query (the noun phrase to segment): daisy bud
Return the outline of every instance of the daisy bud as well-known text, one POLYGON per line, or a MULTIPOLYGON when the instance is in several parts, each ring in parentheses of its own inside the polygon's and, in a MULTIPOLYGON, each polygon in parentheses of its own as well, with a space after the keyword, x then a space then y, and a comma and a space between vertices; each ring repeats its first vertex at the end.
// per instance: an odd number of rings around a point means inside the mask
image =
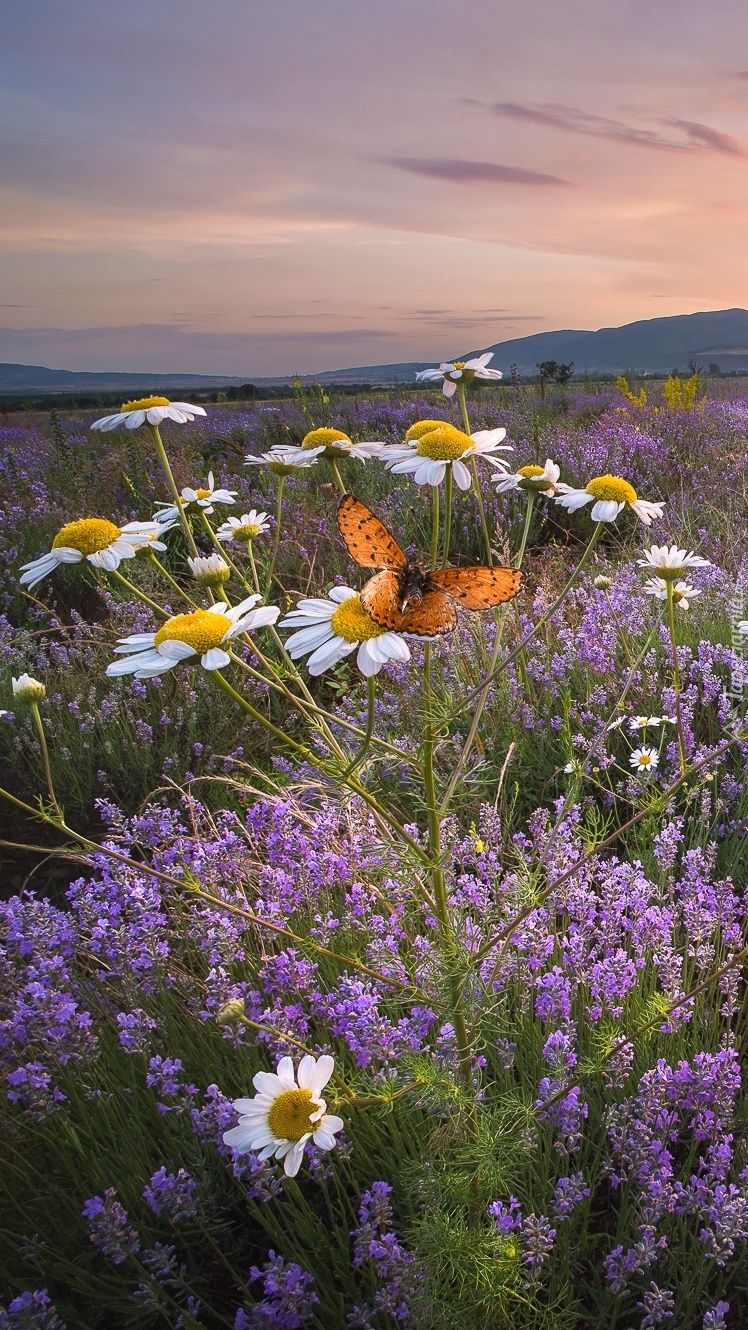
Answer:
POLYGON ((603 591, 607 591, 612 583, 612 579, 603 575, 599 575, 594 578, 593 586, 597 589, 603 591))
POLYGON ((243 1017, 245 1013, 245 1003, 243 998, 234 998, 227 1001, 219 1010, 216 1017, 216 1022, 220 1025, 230 1025, 235 1023, 243 1017))
POLYGON ((12 678, 12 689, 15 700, 19 703, 30 705, 35 705, 46 696, 46 689, 44 684, 31 677, 28 673, 24 673, 18 678, 12 678))
POLYGON ((188 561, 193 577, 200 585, 212 588, 219 588, 227 582, 230 576, 230 568, 218 553, 214 553, 209 556, 188 557, 188 561))

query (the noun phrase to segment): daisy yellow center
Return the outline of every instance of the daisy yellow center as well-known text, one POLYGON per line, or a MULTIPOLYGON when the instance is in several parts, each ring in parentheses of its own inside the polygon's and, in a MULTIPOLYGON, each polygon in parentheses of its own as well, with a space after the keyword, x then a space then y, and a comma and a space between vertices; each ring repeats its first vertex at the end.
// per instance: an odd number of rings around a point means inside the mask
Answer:
POLYGON ((442 429, 447 422, 440 420, 419 420, 409 427, 405 435, 405 442, 413 442, 417 441, 426 434, 438 429, 442 429))
POLYGON ((142 410, 147 410, 154 407, 162 407, 170 405, 170 400, 164 397, 156 396, 152 396, 146 398, 130 401, 123 404, 120 409, 122 413, 126 413, 142 410))
POLYGON ((454 368, 458 370, 464 370, 466 362, 454 362, 454 368))
POLYGON ((528 464, 518 469, 517 475, 523 478, 519 482, 520 488, 530 491, 540 492, 553 489, 553 485, 547 476, 544 469, 536 464, 528 464))
POLYGON ((593 496, 596 500, 609 501, 633 504, 637 499, 637 494, 633 486, 625 480, 616 476, 608 474, 592 479, 585 488, 587 493, 593 496))
POLYGON ((359 642, 380 636, 387 630, 376 623, 369 615, 363 606, 359 595, 355 595, 342 602, 335 610, 330 621, 333 632, 347 642, 359 642))
POLYGON ((472 437, 448 425, 431 431, 420 438, 416 446, 416 453, 436 461, 452 461, 461 457, 473 444, 472 437))
POLYGON ((203 500, 207 499, 211 497, 211 491, 207 489, 203 488, 196 488, 195 492, 197 496, 198 500, 203 500))
POLYGON ((300 1088, 282 1092, 274 1101, 269 1111, 268 1122, 270 1129, 277 1138, 294 1141, 299 1141, 301 1137, 314 1130, 314 1125, 311 1120, 312 1094, 309 1089, 300 1088))
POLYGON ((242 525, 235 529, 234 533, 237 539, 249 542, 257 537, 260 533, 260 527, 256 524, 250 523, 242 525))
POLYGON ((185 643, 193 648, 197 654, 201 655, 221 644, 228 630, 232 627, 231 620, 225 615, 202 610, 172 617, 156 632, 153 645, 157 648, 166 640, 177 640, 185 643))
POLYGON ((640 754, 638 761, 639 766, 647 766, 651 764, 651 754, 640 754))
POLYGON ((350 446, 351 440, 343 432, 330 428, 319 428, 309 432, 304 438, 301 444, 302 449, 307 450, 315 449, 323 446, 328 447, 341 441, 350 446))
POLYGON ((120 528, 107 520, 94 518, 88 518, 67 523, 57 534, 52 543, 52 549, 64 547, 78 550, 84 557, 106 548, 119 538, 121 534, 120 528))

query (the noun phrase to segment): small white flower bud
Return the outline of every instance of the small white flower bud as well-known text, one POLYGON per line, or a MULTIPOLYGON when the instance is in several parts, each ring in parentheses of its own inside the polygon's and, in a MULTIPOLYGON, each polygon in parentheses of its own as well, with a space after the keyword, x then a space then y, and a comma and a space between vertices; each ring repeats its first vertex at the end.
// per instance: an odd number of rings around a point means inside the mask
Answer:
POLYGON ((234 1023, 241 1019, 245 1013, 245 1003, 243 998, 235 998, 227 1001, 220 1009, 217 1014, 216 1019, 217 1023, 221 1025, 229 1025, 234 1023))
POLYGON ((222 586, 230 578, 230 568, 217 552, 208 556, 189 557, 188 562, 194 579, 201 585, 216 588, 222 586))
POLYGON ((593 585, 597 589, 603 591, 608 590, 612 583, 612 579, 603 575, 599 575, 595 577, 593 585))
POLYGON ((18 678, 12 678, 12 689, 14 698, 17 702, 31 705, 40 702, 46 695, 46 688, 44 684, 31 677, 28 673, 24 673, 18 678))

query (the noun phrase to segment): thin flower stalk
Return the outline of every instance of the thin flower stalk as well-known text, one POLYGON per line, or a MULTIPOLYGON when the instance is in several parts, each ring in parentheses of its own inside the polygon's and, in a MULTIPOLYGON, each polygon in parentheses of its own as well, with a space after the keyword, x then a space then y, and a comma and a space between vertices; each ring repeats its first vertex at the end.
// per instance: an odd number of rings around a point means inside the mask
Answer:
POLYGON ((31 705, 31 709, 38 735, 44 768, 47 787, 51 803, 58 817, 62 819, 63 815, 56 794, 51 769, 48 747, 42 719, 38 703, 34 701, 31 705))
POLYGON ((275 569, 278 555, 283 513, 283 499, 286 476, 281 474, 278 478, 278 488, 276 508, 276 524, 272 552, 267 574, 265 594, 268 595, 275 573, 275 569))
POLYGON ((375 718, 376 684, 376 676, 368 676, 367 681, 367 721, 363 741, 352 761, 342 774, 341 780, 345 781, 351 774, 361 766, 365 759, 371 744, 373 733, 375 718))
POLYGON ((198 608, 196 602, 191 598, 187 592, 166 569, 153 551, 149 549, 147 551, 147 557, 152 564, 157 568, 161 576, 179 593, 180 597, 186 601, 194 609, 198 608))
POLYGON ((676 725, 678 740, 680 769, 682 774, 686 773, 687 763, 683 726, 681 695, 681 678, 678 657, 677 635, 675 622, 674 609, 675 602, 673 580, 669 577, 666 582, 667 590, 667 613, 673 664, 673 684, 675 696, 676 725))
POLYGON ((160 463, 177 510, 185 539, 190 552, 195 558, 199 555, 184 507, 159 430, 158 425, 152 424, 148 421, 147 425, 155 444, 160 463))
POLYGON ((165 618, 169 617, 169 613, 143 591, 128 580, 117 569, 113 570, 107 570, 106 575, 113 579, 125 588, 130 594, 134 596, 160 616, 165 618))

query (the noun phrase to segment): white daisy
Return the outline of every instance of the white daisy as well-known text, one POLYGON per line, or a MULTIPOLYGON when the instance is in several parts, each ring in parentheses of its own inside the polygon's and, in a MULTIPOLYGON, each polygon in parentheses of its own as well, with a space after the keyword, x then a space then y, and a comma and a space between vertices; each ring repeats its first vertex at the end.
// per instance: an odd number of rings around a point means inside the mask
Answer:
POLYGON ((388 660, 407 662, 410 658, 410 651, 403 637, 380 626, 368 615, 357 592, 345 585, 330 589, 329 598, 302 599, 296 608, 281 621, 279 627, 298 629, 286 641, 286 649, 293 660, 308 654, 307 668, 312 676, 320 675, 357 649, 357 666, 366 677, 374 676, 388 660))
POLYGON ((283 448, 290 462, 298 461, 308 455, 318 458, 326 458, 330 460, 338 460, 351 457, 364 462, 378 455, 383 446, 380 442, 360 442, 355 444, 345 433, 336 429, 324 427, 312 430, 305 436, 298 448, 283 448))
MULTIPOLYGON (((683 580, 672 584, 674 601, 682 611, 687 611, 692 600, 701 594, 701 590, 692 586, 683 580)), ((668 593, 668 581, 661 577, 653 577, 645 581, 643 588, 645 593, 661 600, 666 600, 668 593)))
POLYGON ((634 750, 631 755, 629 761, 631 766, 640 772, 644 772, 656 768, 659 762, 659 756, 657 752, 649 747, 643 746, 634 750))
POLYGON ((572 512, 590 503, 594 505, 591 512, 592 520, 596 522, 614 522, 625 506, 629 506, 643 524, 650 525, 653 519, 662 517, 664 502, 652 502, 639 499, 633 486, 622 478, 607 474, 592 479, 584 489, 575 489, 563 483, 557 485, 558 492, 554 501, 572 512))
POLYGON ((656 716, 636 715, 629 720, 629 728, 633 734, 650 727, 659 727, 663 718, 656 716))
POLYGON ((416 484, 438 486, 445 478, 447 467, 451 466, 455 483, 463 491, 469 490, 472 483, 472 474, 465 462, 480 456, 503 472, 506 465, 505 460, 489 455, 498 451, 512 451, 511 445, 505 445, 506 428, 481 431, 468 435, 445 421, 433 429, 414 434, 402 445, 384 445, 379 457, 393 474, 409 474, 416 484))
POLYGON ((85 518, 68 523, 55 535, 50 552, 22 566, 20 584, 31 588, 48 575, 60 564, 74 564, 86 559, 93 565, 106 571, 116 570, 122 560, 134 557, 138 549, 152 540, 162 529, 157 522, 132 522, 120 527, 105 519, 85 518))
MULTIPOLYGON (((237 492, 215 487, 214 475, 212 471, 208 473, 207 486, 198 488, 184 487, 181 492, 180 499, 181 509, 188 513, 203 512, 207 515, 212 514, 214 502, 233 506, 237 492)), ((154 520, 160 523, 171 522, 180 517, 180 509, 174 504, 161 502, 158 506, 159 510, 154 515, 154 520)))
POLYGON ((251 1099, 237 1099, 233 1105, 240 1116, 238 1125, 223 1134, 223 1142, 240 1153, 257 1152, 261 1162, 273 1156, 284 1161, 284 1173, 292 1178, 298 1173, 307 1143, 311 1139, 318 1148, 326 1152, 334 1147, 336 1134, 344 1128, 344 1122, 340 1117, 326 1113, 326 1102, 320 1095, 335 1069, 333 1056, 323 1055, 319 1059, 307 1054, 301 1060, 295 1077, 292 1057, 285 1057, 280 1060, 275 1073, 259 1072, 253 1077, 253 1084, 258 1093, 251 1099))
POLYGON ((695 568, 703 568, 712 566, 710 561, 694 554, 678 548, 674 543, 673 545, 660 547, 653 545, 648 549, 644 549, 644 557, 637 561, 638 566, 658 574, 660 578, 673 581, 680 577, 688 571, 695 568))
POLYGON ((416 381, 431 382, 442 381, 442 392, 447 397, 451 397, 456 391, 458 381, 468 382, 474 378, 485 380, 499 380, 503 378, 502 372, 495 369, 486 369, 487 364, 493 357, 493 352, 487 352, 466 362, 444 362, 437 368, 427 369, 416 374, 416 381))
POLYGON ((99 419, 90 426, 93 430, 110 431, 122 425, 131 430, 135 429, 146 423, 157 427, 166 418, 181 424, 193 420, 195 416, 205 416, 206 412, 203 407, 181 402, 170 402, 167 398, 156 396, 125 402, 119 412, 99 419))
POLYGON ((12 677, 12 690, 14 699, 19 703, 30 704, 36 704, 46 696, 46 686, 25 672, 17 678, 12 677))
POLYGON ((149 551, 165 552, 168 548, 162 538, 168 531, 172 530, 177 523, 173 520, 165 523, 153 521, 150 525, 157 529, 147 536, 138 546, 136 553, 136 557, 140 558, 148 556, 149 551))
POLYGON ((245 461, 247 466, 265 466, 273 473, 283 477, 313 466, 318 460, 318 453, 304 452, 300 449, 289 445, 284 446, 278 445, 267 452, 257 456, 247 455, 245 461))
POLYGON ((542 467, 536 464, 529 464, 522 467, 515 473, 492 478, 498 492, 504 492, 517 489, 532 493, 538 493, 543 494, 547 497, 554 497, 557 491, 560 474, 560 467, 549 458, 542 467))
POLYGON ((164 673, 190 657, 199 656, 201 665, 208 671, 224 668, 231 658, 224 646, 246 631, 275 623, 280 612, 276 606, 253 608, 262 597, 255 593, 232 608, 219 602, 207 610, 201 609, 171 617, 154 633, 135 634, 120 640, 114 654, 127 657, 111 663, 107 668, 107 676, 114 677, 134 673, 136 678, 150 678, 164 673))
POLYGON ((270 529, 267 511, 258 512, 253 509, 248 513, 244 514, 240 517, 230 516, 216 531, 216 536, 219 541, 224 542, 238 540, 247 544, 270 529))

